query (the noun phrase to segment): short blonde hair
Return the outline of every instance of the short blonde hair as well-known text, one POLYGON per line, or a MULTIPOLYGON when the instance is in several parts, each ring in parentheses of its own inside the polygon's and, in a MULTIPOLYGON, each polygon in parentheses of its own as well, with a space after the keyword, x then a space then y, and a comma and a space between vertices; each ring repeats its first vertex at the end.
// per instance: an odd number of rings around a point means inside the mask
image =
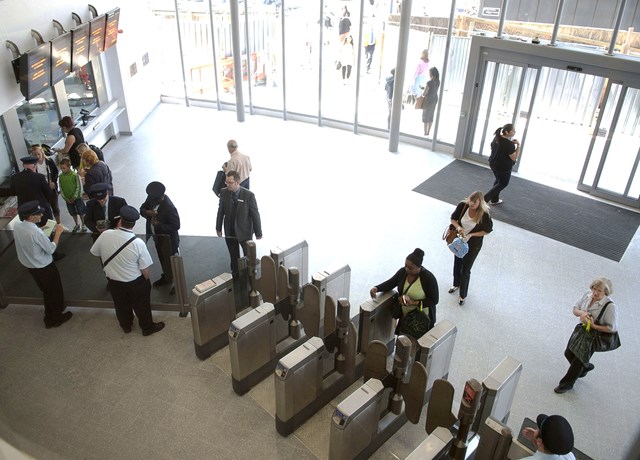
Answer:
POLYGON ((76 150, 80 155, 86 151, 91 150, 87 143, 81 143, 77 146, 76 150))
POLYGON ((604 293, 608 296, 612 294, 613 290, 611 281, 607 278, 603 277, 600 277, 593 280, 590 285, 590 289, 599 288, 603 289, 604 293))
POLYGON ((100 161, 95 152, 89 148, 89 149, 84 151, 81 155, 83 161, 88 167, 92 166, 100 161))
POLYGON ((421 54, 421 59, 428 63, 429 60, 429 53, 428 49, 424 49, 421 54))

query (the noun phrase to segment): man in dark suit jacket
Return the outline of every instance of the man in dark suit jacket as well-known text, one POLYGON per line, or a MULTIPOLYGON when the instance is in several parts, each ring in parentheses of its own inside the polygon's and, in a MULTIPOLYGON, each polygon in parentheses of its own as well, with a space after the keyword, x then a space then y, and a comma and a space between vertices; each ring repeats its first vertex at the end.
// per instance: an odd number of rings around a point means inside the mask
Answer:
POLYGON ((90 199, 86 204, 85 225, 94 233, 96 237, 105 230, 110 228, 112 229, 116 228, 117 221, 116 217, 118 217, 120 209, 127 204, 126 199, 115 196, 109 196, 110 185, 105 183, 97 183, 92 186, 89 192, 90 199), (109 225, 101 225, 107 221, 109 225))
POLYGON ((40 206, 44 211, 39 226, 44 226, 48 219, 53 219, 53 214, 50 203, 52 190, 44 176, 36 172, 36 163, 38 159, 32 156, 20 158, 24 168, 20 173, 14 174, 11 178, 9 190, 5 189, 3 195, 10 196, 17 196, 18 206, 31 201, 38 201, 40 206))
MULTIPOLYGON (((140 208, 140 215, 146 219, 146 229, 147 239, 153 236, 159 260, 163 270, 161 277, 153 283, 154 287, 165 285, 173 282, 173 276, 171 268, 170 257, 178 253, 179 249, 179 238, 178 231, 180 228, 180 218, 177 210, 168 196, 165 195, 166 188, 162 183, 156 181, 149 183, 146 189, 147 198, 140 208)), ((175 293, 175 288, 171 287, 170 294, 175 293)))
POLYGON ((252 239, 254 232, 257 239, 262 239, 262 233, 260 216, 255 196, 252 192, 240 186, 240 175, 235 171, 228 171, 226 175, 226 187, 221 190, 216 222, 216 230, 218 237, 222 236, 222 230, 224 221, 224 232, 231 259, 231 269, 234 274, 238 271, 238 260, 240 256, 239 245, 243 250, 243 255, 247 254, 247 242, 252 239))

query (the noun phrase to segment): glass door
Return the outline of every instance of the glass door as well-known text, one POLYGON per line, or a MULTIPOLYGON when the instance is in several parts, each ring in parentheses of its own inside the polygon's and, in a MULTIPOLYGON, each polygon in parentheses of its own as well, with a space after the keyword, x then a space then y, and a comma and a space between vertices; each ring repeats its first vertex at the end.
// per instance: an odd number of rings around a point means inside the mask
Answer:
POLYGON ((637 207, 640 205, 640 180, 637 176, 638 164, 640 160, 640 124, 638 118, 640 107, 640 89, 627 86, 619 82, 609 80, 599 110, 598 120, 595 127, 591 143, 579 182, 578 189, 603 198, 637 207))
MULTIPOLYGON (((490 144, 495 130, 508 123, 513 123, 516 127, 517 137, 521 142, 521 151, 524 152, 524 144, 530 116, 533 109, 533 102, 539 77, 539 68, 491 60, 485 60, 483 73, 476 97, 477 109, 471 112, 478 114, 471 131, 472 133, 471 150, 468 155, 480 157, 486 163, 490 155, 490 144)), ((513 170, 518 170, 516 165, 513 170)))

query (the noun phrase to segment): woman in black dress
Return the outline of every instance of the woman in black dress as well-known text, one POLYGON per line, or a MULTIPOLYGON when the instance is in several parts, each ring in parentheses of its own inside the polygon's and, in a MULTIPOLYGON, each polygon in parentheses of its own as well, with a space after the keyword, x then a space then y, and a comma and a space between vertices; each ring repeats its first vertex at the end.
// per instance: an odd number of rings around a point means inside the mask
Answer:
POLYGON ((78 145, 84 142, 84 137, 82 131, 76 127, 70 116, 65 116, 58 123, 63 132, 66 134, 66 140, 63 148, 56 151, 62 156, 68 156, 74 169, 78 170, 80 165, 80 155, 77 149, 78 145))
POLYGON ((429 69, 430 80, 427 83, 423 95, 424 99, 423 103, 422 120, 424 124, 424 135, 428 137, 434 118, 435 108, 438 101, 438 94, 440 83, 439 76, 439 72, 437 68, 433 67, 429 69))
POLYGON ((485 200, 490 204, 494 205, 502 203, 500 197, 500 193, 508 184, 510 180, 512 168, 516 162, 520 152, 520 143, 517 139, 512 139, 516 132, 513 124, 505 124, 502 128, 498 128, 494 134, 494 138, 491 144, 491 154, 489 160, 489 164, 494 174, 495 178, 493 186, 485 195, 485 200))

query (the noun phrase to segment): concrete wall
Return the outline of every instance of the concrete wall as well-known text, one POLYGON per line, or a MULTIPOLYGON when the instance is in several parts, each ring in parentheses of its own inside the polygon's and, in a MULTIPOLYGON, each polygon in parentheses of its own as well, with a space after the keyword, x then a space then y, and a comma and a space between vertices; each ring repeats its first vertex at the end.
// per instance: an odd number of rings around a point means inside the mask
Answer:
MULTIPOLYGON (((139 0, 124 2, 120 4, 112 0, 94 0, 90 3, 102 14, 118 6, 121 10, 119 28, 125 32, 119 35, 117 46, 100 56, 101 61, 109 67, 104 69, 111 98, 119 98, 121 106, 126 103, 127 113, 119 120, 121 131, 133 131, 160 101, 160 89, 158 79, 154 77, 154 58, 157 54, 153 38, 154 34, 153 25, 146 1, 139 0), (149 53, 150 63, 146 66, 142 66, 142 55, 149 53), (130 76, 130 66, 135 63, 138 70, 136 75, 130 76)), ((89 20, 90 14, 87 1, 71 0, 44 1, 40 0, 0 0, 0 42, 3 56, 0 60, 0 114, 4 113, 24 99, 20 92, 11 66, 12 54, 5 46, 6 40, 10 40, 18 46, 21 52, 25 52, 37 45, 29 32, 34 29, 41 33, 46 41, 58 35, 51 20, 55 19, 61 22, 67 32, 75 26, 70 13, 76 12, 83 21, 89 20)))

